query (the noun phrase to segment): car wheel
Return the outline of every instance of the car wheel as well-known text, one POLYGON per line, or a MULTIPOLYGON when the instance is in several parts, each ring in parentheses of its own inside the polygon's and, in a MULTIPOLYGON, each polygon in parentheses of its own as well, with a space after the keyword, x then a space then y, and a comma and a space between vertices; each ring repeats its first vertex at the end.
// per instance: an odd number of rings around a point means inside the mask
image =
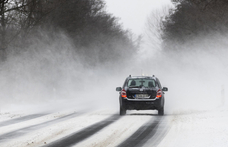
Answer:
POLYGON ((162 108, 158 110, 158 115, 164 115, 164 108, 162 108))
POLYGON ((120 108, 120 114, 121 116, 126 114, 126 109, 121 107, 120 108))

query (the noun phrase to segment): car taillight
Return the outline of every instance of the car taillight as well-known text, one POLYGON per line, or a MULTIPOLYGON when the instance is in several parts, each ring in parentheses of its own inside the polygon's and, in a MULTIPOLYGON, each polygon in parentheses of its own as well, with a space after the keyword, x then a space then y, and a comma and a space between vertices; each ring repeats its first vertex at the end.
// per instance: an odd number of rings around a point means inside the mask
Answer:
POLYGON ((158 98, 162 97, 162 91, 159 89, 157 92, 156 98, 157 97, 158 98))
POLYGON ((125 98, 127 97, 126 92, 124 89, 121 91, 121 96, 125 98))

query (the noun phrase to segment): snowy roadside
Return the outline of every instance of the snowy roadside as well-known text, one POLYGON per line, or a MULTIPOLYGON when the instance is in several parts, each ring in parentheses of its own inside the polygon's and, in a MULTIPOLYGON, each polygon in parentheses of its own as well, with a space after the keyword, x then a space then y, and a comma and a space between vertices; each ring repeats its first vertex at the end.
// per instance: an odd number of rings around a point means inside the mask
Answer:
POLYGON ((170 120, 170 129, 169 131, 163 139, 158 146, 159 147, 194 147, 227 147, 228 143, 228 125, 227 127, 228 121, 228 109, 220 108, 218 108, 220 109, 201 112, 188 113, 171 116, 168 116, 170 120))

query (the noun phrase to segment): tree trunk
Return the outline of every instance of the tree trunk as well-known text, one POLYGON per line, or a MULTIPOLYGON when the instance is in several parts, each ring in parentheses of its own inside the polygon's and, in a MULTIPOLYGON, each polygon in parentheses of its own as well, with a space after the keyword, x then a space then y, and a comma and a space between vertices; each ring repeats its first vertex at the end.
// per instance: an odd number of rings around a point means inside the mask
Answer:
POLYGON ((0 9, 1 9, 0 13, 1 17, 0 24, 1 22, 1 28, 2 26, 1 31, 1 37, 0 44, 1 42, 0 47, 0 60, 3 61, 6 59, 6 46, 7 48, 6 43, 6 29, 5 18, 5 14, 4 10, 5 6, 5 2, 6 1, 2 0, 0 4, 1 8, 0 9))

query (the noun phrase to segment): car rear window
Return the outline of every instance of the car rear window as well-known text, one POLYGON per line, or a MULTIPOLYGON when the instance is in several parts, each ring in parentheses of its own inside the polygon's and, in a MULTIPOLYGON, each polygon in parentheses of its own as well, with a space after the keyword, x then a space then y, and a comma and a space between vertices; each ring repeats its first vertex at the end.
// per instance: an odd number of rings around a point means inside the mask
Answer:
POLYGON ((155 87, 155 80, 151 79, 146 79, 141 78, 137 79, 129 79, 127 85, 129 87, 142 87, 142 86, 150 88, 151 87, 155 87))

